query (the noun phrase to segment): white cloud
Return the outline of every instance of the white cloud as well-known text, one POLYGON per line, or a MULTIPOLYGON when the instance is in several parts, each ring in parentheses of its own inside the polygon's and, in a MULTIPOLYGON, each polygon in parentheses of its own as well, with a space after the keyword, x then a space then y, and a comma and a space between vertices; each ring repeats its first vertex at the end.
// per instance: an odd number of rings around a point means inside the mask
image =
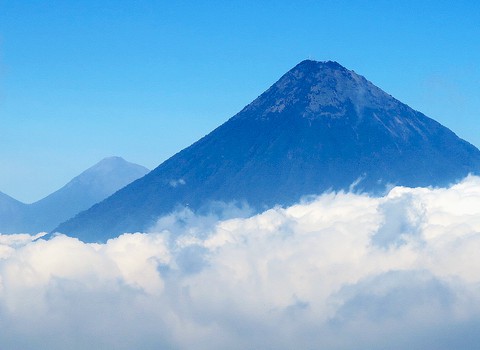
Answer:
POLYGON ((184 179, 180 178, 181 179, 171 180, 169 181, 169 185, 174 188, 181 185, 185 185, 186 183, 184 179))
POLYGON ((275 208, 245 219, 245 208, 235 211, 232 206, 223 207, 222 213, 197 215, 186 209, 160 219, 153 233, 125 234, 104 244, 87 244, 66 236, 57 236, 49 241, 26 235, 0 236, 0 349, 85 349, 169 349, 281 349, 304 348, 353 349, 457 348, 475 349, 480 338, 480 178, 470 177, 448 189, 395 188, 385 197, 377 198, 349 193, 327 194, 288 208, 275 208))

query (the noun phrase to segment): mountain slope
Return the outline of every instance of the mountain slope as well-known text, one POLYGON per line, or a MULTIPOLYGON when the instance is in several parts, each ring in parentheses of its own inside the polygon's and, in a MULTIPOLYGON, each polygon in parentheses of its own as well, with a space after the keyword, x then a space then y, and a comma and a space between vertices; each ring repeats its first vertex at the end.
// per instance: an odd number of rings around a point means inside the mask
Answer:
POLYGON ((167 213, 179 205, 199 209, 213 201, 245 201, 258 210, 278 204, 287 205, 299 200, 303 195, 318 194, 330 189, 336 190, 347 189, 354 183, 358 183, 356 189, 374 192, 383 191, 390 183, 410 186, 442 186, 459 179, 471 172, 480 173, 480 151, 435 121, 401 103, 362 77, 334 62, 317 62, 308 60, 300 63, 243 110, 211 133, 166 161, 146 176, 136 181, 107 199, 59 226, 56 230, 90 241, 104 240, 124 232, 148 229, 160 215, 167 213))
POLYGON ((126 185, 148 173, 148 169, 136 164, 130 163, 119 157, 110 157, 102 160, 98 163, 83 172, 60 189, 46 197, 36 202, 21 208, 21 213, 22 220, 4 231, 10 233, 26 232, 35 233, 41 231, 50 231, 55 228, 58 224, 72 217, 76 214, 90 207, 96 203, 104 199, 126 185))
POLYGON ((5 233, 10 232, 21 223, 23 219, 24 211, 27 205, 23 203, 18 201, 11 197, 1 192, 0 193, 0 233, 5 233))

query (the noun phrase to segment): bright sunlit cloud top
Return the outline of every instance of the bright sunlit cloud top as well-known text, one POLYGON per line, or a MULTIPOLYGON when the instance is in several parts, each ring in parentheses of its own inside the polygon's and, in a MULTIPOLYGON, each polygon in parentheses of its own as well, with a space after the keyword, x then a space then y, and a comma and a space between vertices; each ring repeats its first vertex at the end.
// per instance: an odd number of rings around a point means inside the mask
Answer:
POLYGON ((104 244, 86 244, 66 236, 58 236, 46 242, 38 236, 18 235, 0 237, 0 348, 38 349, 38 343, 49 349, 151 349, 254 349, 326 348, 331 349, 405 349, 420 348, 443 349, 475 349, 479 342, 480 312, 480 257, 480 177, 470 177, 448 189, 394 188, 387 196, 379 198, 346 193, 322 195, 314 200, 283 209, 275 208, 253 217, 218 220, 214 215, 197 216, 186 208, 161 219, 150 233, 125 234, 104 244))

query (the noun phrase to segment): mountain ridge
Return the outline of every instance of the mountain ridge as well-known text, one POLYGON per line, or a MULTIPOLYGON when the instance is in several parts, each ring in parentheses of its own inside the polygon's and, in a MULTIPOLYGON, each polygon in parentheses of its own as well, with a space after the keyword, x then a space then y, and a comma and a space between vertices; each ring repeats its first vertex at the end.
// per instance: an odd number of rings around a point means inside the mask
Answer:
POLYGON ((134 180, 148 173, 148 169, 140 165, 128 162, 120 157, 107 157, 85 170, 59 189, 43 198, 30 204, 26 204, 16 201, 21 204, 9 210, 0 210, 0 233, 36 233, 42 231, 51 231, 60 223, 107 197, 134 180))
MULTIPOLYGON (((0 191, 0 225, 8 232, 12 230, 17 226, 20 225, 24 218, 23 213, 27 205, 0 191)), ((2 233, 1 229, 0 233, 2 233)))

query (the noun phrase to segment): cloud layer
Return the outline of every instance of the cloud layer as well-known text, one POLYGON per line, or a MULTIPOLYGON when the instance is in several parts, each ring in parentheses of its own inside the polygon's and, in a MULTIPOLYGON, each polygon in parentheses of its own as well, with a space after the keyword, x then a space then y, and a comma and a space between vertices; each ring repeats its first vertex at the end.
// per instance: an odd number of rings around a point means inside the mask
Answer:
POLYGON ((348 193, 326 194, 285 209, 275 208, 248 218, 242 216, 246 209, 225 208, 239 217, 228 220, 214 214, 199 216, 185 209, 162 218, 150 233, 125 234, 104 244, 86 244, 74 238, 60 235, 46 242, 38 235, 0 235, 0 348, 5 349, 171 349, 374 349, 477 348, 480 338, 480 178, 470 177, 448 189, 407 188, 395 187, 386 197, 376 198, 348 193))

